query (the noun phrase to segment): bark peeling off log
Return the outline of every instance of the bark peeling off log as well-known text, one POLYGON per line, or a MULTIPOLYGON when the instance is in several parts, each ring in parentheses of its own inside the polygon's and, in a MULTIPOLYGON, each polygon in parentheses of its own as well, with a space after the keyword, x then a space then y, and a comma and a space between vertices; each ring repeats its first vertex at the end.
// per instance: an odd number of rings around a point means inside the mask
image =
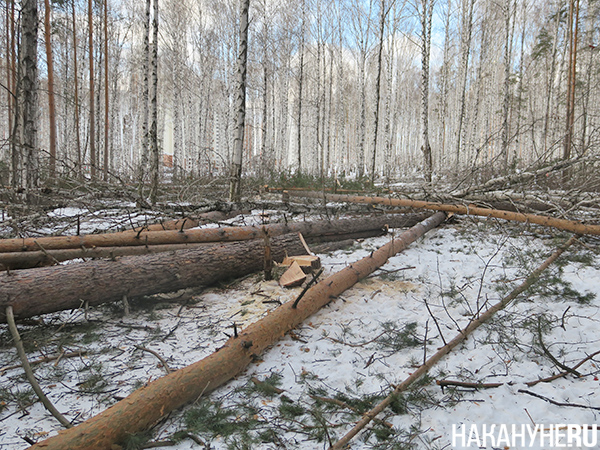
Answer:
POLYGON ((362 278, 366 277, 395 254, 405 248, 426 232, 440 224, 445 218, 445 214, 438 212, 393 240, 369 256, 320 282, 309 290, 294 310, 292 302, 285 303, 241 332, 238 337, 229 339, 221 349, 200 361, 163 377, 134 392, 126 398, 98 415, 71 429, 62 431, 57 435, 34 445, 29 449, 60 450, 104 450, 121 441, 128 435, 147 429, 163 416, 189 402, 197 400, 200 396, 215 389, 242 371, 253 359, 285 334, 362 278), (244 342, 252 344, 249 348, 244 342))

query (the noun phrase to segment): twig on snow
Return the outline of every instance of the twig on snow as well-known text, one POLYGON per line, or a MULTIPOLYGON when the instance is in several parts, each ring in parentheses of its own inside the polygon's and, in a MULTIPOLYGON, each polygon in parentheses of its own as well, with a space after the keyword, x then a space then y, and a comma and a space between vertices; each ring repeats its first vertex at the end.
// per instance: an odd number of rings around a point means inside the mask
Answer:
POLYGON ((162 363, 163 367, 167 373, 168 375, 171 371, 171 370, 166 361, 155 351, 139 345, 134 346, 136 349, 150 353, 156 357, 162 363))
POLYGON ((539 398, 552 404, 558 406, 575 407, 587 409, 600 410, 600 407, 572 403, 558 402, 549 398, 525 389, 519 389, 518 392, 523 393, 539 398))

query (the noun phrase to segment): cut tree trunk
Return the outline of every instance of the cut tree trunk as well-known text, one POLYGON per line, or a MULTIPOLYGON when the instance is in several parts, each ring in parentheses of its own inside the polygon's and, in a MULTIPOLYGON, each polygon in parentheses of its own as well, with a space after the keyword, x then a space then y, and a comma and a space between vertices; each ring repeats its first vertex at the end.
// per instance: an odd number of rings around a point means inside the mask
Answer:
MULTIPOLYGON (((238 277, 263 269, 264 240, 211 245, 198 249, 182 250, 167 254, 156 254, 126 257, 116 260, 101 260, 63 266, 46 267, 0 274, 0 322, 7 321, 4 312, 7 306, 13 306, 15 318, 22 319, 41 314, 82 307, 85 302, 90 306, 107 302, 120 301, 124 296, 133 297, 173 291, 184 288, 212 284, 220 280, 238 277)), ((296 233, 271 238, 271 251, 273 260, 281 262, 287 253, 292 255, 305 254, 305 249, 296 233)))
POLYGON ((60 450, 105 450, 122 441, 128 436, 146 430, 157 422, 161 417, 215 389, 237 375, 268 347, 272 345, 285 334, 357 282, 370 274, 386 262, 390 257, 403 250, 426 232, 442 223, 446 214, 439 212, 405 232, 375 252, 323 280, 309 290, 295 308, 292 301, 285 303, 229 340, 216 352, 193 364, 163 377, 135 391, 126 398, 98 415, 68 430, 63 430, 57 435, 33 445, 29 449, 60 450))
MULTIPOLYGON (((0 266, 7 270, 24 269, 53 265, 65 261, 80 258, 91 258, 95 259, 102 258, 108 258, 112 259, 123 256, 135 256, 189 249, 195 249, 215 245, 215 243, 192 243, 188 244, 173 244, 138 246, 112 247, 100 247, 73 249, 65 249, 36 251, 0 253, 0 266)), ((380 236, 387 232, 384 228, 370 230, 356 233, 345 233, 308 237, 307 242, 312 243, 330 243, 380 236)), ((351 244, 347 242, 340 247, 329 246, 331 248, 342 248, 351 244)))
POLYGON ((141 246, 152 245, 233 241, 263 238, 264 229, 268 230, 270 237, 295 232, 301 232, 305 237, 318 236, 327 236, 342 233, 352 233, 376 229, 384 227, 397 228, 411 226, 424 219, 423 215, 414 214, 403 216, 385 215, 356 219, 345 219, 333 221, 324 220, 320 221, 259 226, 210 228, 183 230, 146 231, 99 234, 76 236, 61 236, 34 238, 17 238, 0 240, 0 252, 14 252, 65 249, 76 249, 86 247, 141 246))
POLYGON ((391 198, 325 194, 321 192, 306 191, 302 192, 295 191, 283 192, 289 196, 307 198, 315 198, 328 201, 374 204, 396 207, 418 208, 457 214, 499 218, 504 220, 531 223, 580 234, 600 235, 600 225, 586 224, 582 222, 531 214, 526 214, 502 210, 498 210, 468 205, 444 204, 436 202, 391 198))

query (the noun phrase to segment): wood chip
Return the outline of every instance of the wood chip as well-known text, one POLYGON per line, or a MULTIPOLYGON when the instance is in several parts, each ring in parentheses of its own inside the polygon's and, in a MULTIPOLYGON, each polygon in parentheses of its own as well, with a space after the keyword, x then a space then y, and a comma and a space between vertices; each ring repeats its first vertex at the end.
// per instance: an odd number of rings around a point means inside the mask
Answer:
POLYGON ((281 277, 279 281, 280 285, 284 287, 293 287, 301 285, 306 279, 306 275, 300 266, 297 261, 293 261, 289 268, 284 273, 281 277))

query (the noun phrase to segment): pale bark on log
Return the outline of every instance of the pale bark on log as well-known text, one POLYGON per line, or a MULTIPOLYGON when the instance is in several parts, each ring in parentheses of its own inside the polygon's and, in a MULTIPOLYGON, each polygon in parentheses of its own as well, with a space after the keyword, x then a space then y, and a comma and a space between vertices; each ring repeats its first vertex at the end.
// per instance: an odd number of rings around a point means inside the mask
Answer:
MULTIPOLYGON (((129 232, 75 236, 62 236, 31 238, 17 238, 0 240, 0 252, 39 251, 41 246, 44 250, 67 249, 75 249, 85 247, 139 246, 169 244, 236 241, 263 238, 263 227, 253 226, 245 227, 229 227, 182 230, 149 231, 129 232)), ((345 219, 334 221, 324 220, 320 221, 269 225, 264 226, 272 237, 294 232, 301 232, 305 237, 316 236, 326 236, 335 234, 377 229, 387 225, 391 228, 398 228, 413 225, 419 221, 424 219, 424 215, 410 215, 404 216, 383 215, 357 219, 345 219)))
POLYGON ((436 202, 391 198, 358 196, 327 194, 309 191, 300 192, 296 191, 283 192, 289 196, 305 198, 315 198, 328 201, 384 205, 394 207, 402 207, 433 210, 463 215, 470 215, 486 217, 492 217, 512 221, 531 223, 554 228, 578 234, 600 235, 600 225, 590 224, 585 224, 581 222, 533 214, 527 214, 479 207, 472 205, 444 204, 436 202))
POLYGON ((325 279, 310 289, 295 309, 292 302, 287 302, 247 328, 236 337, 229 339, 221 349, 200 361, 163 377, 134 392, 126 398, 98 415, 71 429, 62 431, 57 435, 34 445, 29 449, 60 450, 104 450, 121 441, 130 435, 147 429, 168 413, 215 389, 237 375, 268 347, 272 345, 285 334, 346 290, 381 266, 392 256, 401 251, 429 230, 439 225, 445 218, 445 214, 437 213, 399 236, 375 252, 325 279))

